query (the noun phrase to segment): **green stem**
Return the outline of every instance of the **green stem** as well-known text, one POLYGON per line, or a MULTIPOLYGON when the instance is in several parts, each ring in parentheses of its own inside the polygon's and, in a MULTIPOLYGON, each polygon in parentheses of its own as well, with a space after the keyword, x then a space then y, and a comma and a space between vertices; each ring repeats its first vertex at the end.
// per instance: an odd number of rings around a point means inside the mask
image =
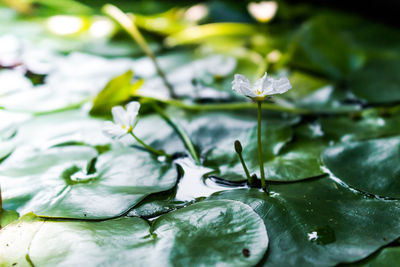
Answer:
POLYGON ((263 190, 268 193, 265 176, 264 169, 264 164, 262 152, 261 132, 261 126, 262 106, 262 101, 257 101, 258 111, 258 123, 257 132, 258 152, 258 157, 260 169, 261 179, 261 185, 263 190))
POLYGON ((251 177, 247 167, 245 163, 241 153, 238 153, 240 160, 246 175, 248 182, 249 186, 252 186, 253 185, 253 181, 252 177, 251 177))
POLYGON ((156 69, 157 73, 161 78, 164 84, 167 88, 172 98, 178 98, 174 91, 173 87, 168 81, 165 74, 162 70, 155 56, 141 33, 134 22, 135 18, 133 14, 128 15, 115 6, 111 4, 106 4, 103 8, 104 13, 109 16, 117 22, 132 38, 139 46, 142 50, 152 61, 156 69))
POLYGON ((174 129, 179 136, 182 141, 197 164, 200 165, 201 163, 199 157, 195 148, 190 138, 186 132, 180 125, 173 121, 172 120, 161 108, 156 105, 153 105, 153 108, 158 112, 161 117, 165 119, 168 124, 174 129))
POLYGON ((168 158, 171 158, 172 156, 168 154, 167 155, 164 151, 158 150, 155 149, 145 143, 132 132, 129 133, 134 137, 135 140, 141 144, 144 148, 153 153, 160 156, 164 156, 168 158))

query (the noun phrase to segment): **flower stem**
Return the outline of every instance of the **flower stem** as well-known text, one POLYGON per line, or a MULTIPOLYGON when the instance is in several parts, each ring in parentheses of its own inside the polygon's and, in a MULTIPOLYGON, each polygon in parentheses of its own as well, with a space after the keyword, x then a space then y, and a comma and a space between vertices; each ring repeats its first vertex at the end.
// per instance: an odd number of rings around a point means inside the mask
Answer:
POLYGON ((132 132, 129 133, 134 137, 134 139, 138 142, 146 149, 154 154, 161 156, 164 156, 168 158, 171 158, 172 156, 168 154, 161 150, 157 150, 153 148, 145 143, 132 132))
POLYGON ((186 132, 180 125, 175 122, 159 107, 155 104, 154 103, 153 107, 156 111, 176 132, 177 133, 192 157, 195 160, 196 164, 200 165, 201 163, 197 152, 190 138, 186 132))
POLYGON ((152 61, 156 69, 157 73, 161 78, 164 84, 167 88, 172 98, 178 98, 174 91, 173 87, 168 81, 165 74, 161 68, 155 56, 147 43, 145 39, 135 24, 134 19, 135 19, 133 14, 128 15, 115 6, 111 4, 106 4, 103 8, 104 13, 109 16, 117 22, 132 38, 139 46, 142 50, 152 61))
POLYGON ((257 101, 258 111, 258 123, 257 132, 258 152, 258 157, 260 169, 261 179, 261 185, 263 190, 268 193, 265 176, 264 169, 264 164, 262 152, 261 132, 261 126, 262 106, 262 101, 257 101))
POLYGON ((248 181, 248 185, 251 186, 253 185, 253 178, 251 177, 249 172, 242 155, 242 147, 240 141, 236 140, 234 144, 235 150, 239 157, 241 163, 246 175, 248 181))

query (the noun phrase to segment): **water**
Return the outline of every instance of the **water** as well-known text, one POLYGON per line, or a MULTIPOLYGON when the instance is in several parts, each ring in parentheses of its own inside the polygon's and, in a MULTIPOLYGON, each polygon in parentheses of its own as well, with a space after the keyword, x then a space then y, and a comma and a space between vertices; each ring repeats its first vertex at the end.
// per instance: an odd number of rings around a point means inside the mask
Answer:
POLYGON ((193 161, 188 158, 183 158, 175 161, 177 164, 181 165, 184 171, 184 175, 180 180, 177 187, 176 200, 185 201, 189 201, 198 198, 203 197, 207 197, 216 192, 226 190, 230 190, 234 188, 243 188, 247 186, 240 184, 233 187, 233 184, 224 184, 218 183, 217 179, 204 178, 205 175, 213 171, 212 169, 201 166, 197 166, 193 161))
POLYGON ((334 242, 336 239, 335 233, 333 229, 329 226, 320 226, 311 231, 312 232, 307 233, 308 241, 313 242, 320 245, 325 245, 334 242))

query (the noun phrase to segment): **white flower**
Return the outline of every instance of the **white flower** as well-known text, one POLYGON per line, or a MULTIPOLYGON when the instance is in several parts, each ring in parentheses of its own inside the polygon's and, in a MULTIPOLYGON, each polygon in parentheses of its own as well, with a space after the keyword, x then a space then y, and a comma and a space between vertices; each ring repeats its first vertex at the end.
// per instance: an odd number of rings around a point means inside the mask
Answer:
POLYGON ((134 102, 127 103, 126 110, 121 106, 116 106, 112 108, 112 114, 114 122, 108 121, 105 122, 103 128, 103 133, 108 136, 115 139, 119 139, 123 137, 127 134, 132 132, 136 124, 136 119, 140 106, 140 102, 134 102))
POLYGON ((252 85, 248 79, 244 76, 239 74, 235 74, 234 79, 232 83, 232 89, 240 94, 251 98, 255 100, 262 100, 266 97, 271 95, 280 94, 287 92, 288 90, 292 88, 289 81, 285 76, 279 79, 275 79, 267 76, 266 72, 263 77, 259 79, 252 85))
POLYGON ((260 22, 264 23, 270 21, 275 15, 277 11, 278 7, 278 6, 277 2, 273 1, 263 1, 258 3, 252 2, 248 4, 248 10, 251 15, 257 20, 260 22))
POLYGON ((216 55, 212 57, 208 61, 207 65, 207 69, 206 71, 211 74, 215 77, 217 78, 221 78, 226 76, 230 74, 235 70, 237 63, 235 58, 221 55, 216 55))

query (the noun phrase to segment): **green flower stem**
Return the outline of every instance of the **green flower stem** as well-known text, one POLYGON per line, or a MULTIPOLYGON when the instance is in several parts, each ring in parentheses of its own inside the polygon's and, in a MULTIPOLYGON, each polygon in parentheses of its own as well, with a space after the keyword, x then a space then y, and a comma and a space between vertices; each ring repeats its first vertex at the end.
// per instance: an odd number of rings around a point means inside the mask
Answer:
POLYGON ((156 155, 168 157, 166 158, 172 158, 172 156, 168 154, 161 150, 157 150, 153 148, 145 143, 132 132, 129 133, 134 137, 134 139, 138 142, 146 149, 152 153, 156 155))
POLYGON ((159 114, 176 132, 179 136, 182 141, 197 164, 200 165, 201 163, 197 152, 190 138, 184 129, 178 124, 171 119, 158 105, 154 104, 153 107, 159 114))
POLYGON ((257 132, 258 152, 258 157, 260 169, 261 179, 261 185, 263 190, 268 193, 265 176, 264 169, 264 164, 262 152, 261 132, 261 126, 262 106, 262 101, 257 101, 258 111, 258 123, 257 132))
POLYGON ((128 15, 115 6, 111 4, 106 4, 103 8, 104 13, 109 16, 117 22, 132 38, 139 46, 142 50, 152 61, 156 69, 157 73, 161 78, 164 84, 167 88, 172 98, 178 98, 174 91, 173 87, 168 81, 165 74, 162 70, 156 58, 145 39, 137 27, 134 22, 135 18, 133 14, 128 15))
POLYGON ((245 163, 243 157, 241 153, 238 153, 239 158, 241 162, 243 168, 245 172, 248 182, 249 186, 252 186, 253 184, 253 180, 245 163))

